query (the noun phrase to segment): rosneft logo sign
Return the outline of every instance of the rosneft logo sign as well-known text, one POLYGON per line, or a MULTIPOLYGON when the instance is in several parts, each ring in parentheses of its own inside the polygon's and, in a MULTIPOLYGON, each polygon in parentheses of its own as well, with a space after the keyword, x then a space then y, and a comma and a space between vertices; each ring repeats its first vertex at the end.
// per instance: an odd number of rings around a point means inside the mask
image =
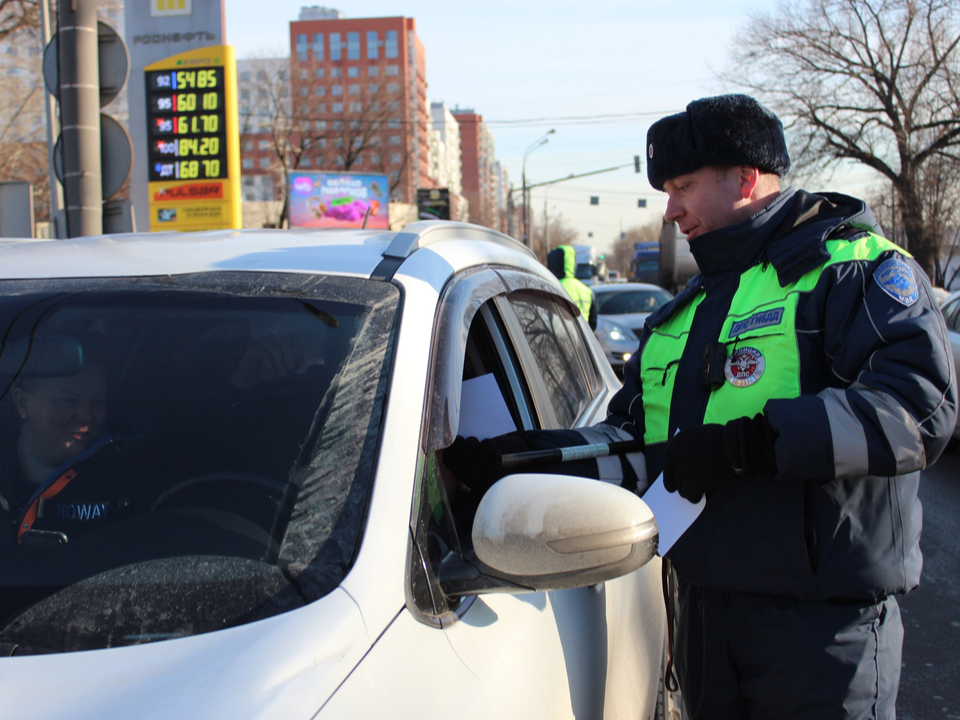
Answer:
POLYGON ((220 199, 224 197, 222 183, 199 183, 183 184, 160 189, 154 195, 154 202, 172 202, 197 200, 220 199))
POLYGON ((161 17, 185 15, 192 15, 192 0, 150 0, 151 12, 151 17, 161 17))

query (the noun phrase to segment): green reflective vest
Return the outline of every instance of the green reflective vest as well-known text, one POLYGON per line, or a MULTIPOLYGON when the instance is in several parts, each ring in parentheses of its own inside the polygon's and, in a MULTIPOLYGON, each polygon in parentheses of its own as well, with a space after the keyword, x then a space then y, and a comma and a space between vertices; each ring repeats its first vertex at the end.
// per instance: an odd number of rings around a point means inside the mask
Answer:
POLYGON ((574 277, 560 279, 561 284, 579 308, 581 313, 585 319, 589 318, 593 298, 593 294, 589 287, 574 277))
MULTIPOLYGON (((798 397, 800 393, 800 372, 796 330, 796 314, 799 295, 814 288, 825 268, 836 263, 858 260, 873 260, 891 249, 906 255, 904 250, 882 237, 871 233, 857 241, 831 240, 825 244, 831 257, 828 261, 785 287, 781 286, 776 272, 766 264, 754 266, 743 273, 716 343, 723 346, 723 382, 715 385, 709 395, 703 418, 703 423, 725 423, 730 420, 760 413, 769 399, 798 397)), ((703 291, 654 329, 643 347, 640 366, 644 415, 644 441, 647 446, 668 441, 670 408, 677 389, 684 398, 682 390, 674 387, 677 366, 686 349, 686 343, 695 314, 705 295, 703 291)), ((708 349, 698 348, 691 351, 701 353, 708 349)), ((700 393, 695 392, 686 397, 697 397, 700 393)))

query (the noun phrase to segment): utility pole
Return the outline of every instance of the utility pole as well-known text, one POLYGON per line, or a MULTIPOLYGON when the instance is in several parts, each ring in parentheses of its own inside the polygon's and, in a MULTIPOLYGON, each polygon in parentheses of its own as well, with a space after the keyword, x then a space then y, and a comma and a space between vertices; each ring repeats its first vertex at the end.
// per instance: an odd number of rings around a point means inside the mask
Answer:
POLYGON ((59 96, 62 128, 63 174, 66 213, 67 237, 102 234, 103 203, 100 137, 100 97, 97 16, 98 0, 62 0, 59 4, 59 26, 57 35, 59 71, 59 96))
MULTIPOLYGON (((55 144, 60 131, 56 97, 49 93, 45 93, 45 107, 47 123, 47 136, 50 212, 52 237, 62 239, 67 237, 64 210, 63 188, 56 176, 54 153, 55 144)), ((51 27, 48 0, 41 0, 39 9, 40 15, 43 47, 47 48, 53 35, 51 27)))
POLYGON ((544 258, 550 250, 549 239, 549 229, 548 206, 547 192, 545 189, 544 198, 544 258))

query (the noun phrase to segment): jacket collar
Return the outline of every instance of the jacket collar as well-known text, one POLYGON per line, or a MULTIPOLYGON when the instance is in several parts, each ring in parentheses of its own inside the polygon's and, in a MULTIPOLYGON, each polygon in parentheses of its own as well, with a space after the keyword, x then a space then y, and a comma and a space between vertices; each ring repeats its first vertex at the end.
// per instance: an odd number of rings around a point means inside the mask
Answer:
POLYGON ((776 270, 780 284, 784 286, 827 261, 830 256, 826 249, 826 240, 836 236, 847 226, 881 232, 871 211, 862 200, 837 193, 810 193, 787 188, 757 214, 740 223, 703 234, 690 242, 690 248, 703 275, 709 278, 731 272, 741 273, 759 262, 770 262, 776 270))
POLYGON ((741 273, 759 261, 767 244, 778 227, 789 214, 795 194, 793 188, 788 188, 757 213, 742 222, 705 233, 690 241, 690 249, 702 273, 709 277, 732 272, 741 273))
POLYGON ((780 284, 784 287, 830 259, 825 243, 828 239, 841 237, 846 229, 864 229, 883 234, 870 209, 862 200, 837 193, 813 193, 787 188, 765 208, 744 222, 701 235, 690 242, 690 248, 701 270, 673 300, 655 311, 645 323, 645 327, 657 327, 683 307, 713 280, 732 272, 741 273, 759 262, 770 262, 777 273, 780 284))

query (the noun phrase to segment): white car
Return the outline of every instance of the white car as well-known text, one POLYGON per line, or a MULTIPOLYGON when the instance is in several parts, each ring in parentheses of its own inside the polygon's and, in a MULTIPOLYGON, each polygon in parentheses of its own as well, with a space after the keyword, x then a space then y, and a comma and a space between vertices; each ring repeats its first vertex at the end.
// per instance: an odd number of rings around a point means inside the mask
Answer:
POLYGON ((595 333, 606 358, 618 375, 622 375, 623 365, 637 349, 645 320, 654 311, 672 298, 670 293, 656 285, 644 283, 617 283, 599 285, 592 287, 598 307, 597 327, 595 333))
MULTIPOLYGON (((678 717, 677 697, 664 692, 665 623, 656 522, 642 499, 620 487, 576 477, 522 474, 505 477, 480 500, 449 477, 438 454, 465 428, 553 428, 589 425, 601 419, 617 382, 594 339, 554 277, 520 243, 488 230, 464 224, 424 222, 399 231, 259 231, 137 234, 0 245, 2 457, 15 464, 23 427, 37 419, 16 416, 10 402, 103 365, 110 444, 32 487, 1 462, 0 598, 0 716, 22 720, 218 718, 629 718, 678 717), (75 499, 100 482, 111 500, 85 505, 75 499), (47 487, 36 519, 22 508, 47 487)), ((87 442, 82 430, 70 430, 72 441, 87 442)))

